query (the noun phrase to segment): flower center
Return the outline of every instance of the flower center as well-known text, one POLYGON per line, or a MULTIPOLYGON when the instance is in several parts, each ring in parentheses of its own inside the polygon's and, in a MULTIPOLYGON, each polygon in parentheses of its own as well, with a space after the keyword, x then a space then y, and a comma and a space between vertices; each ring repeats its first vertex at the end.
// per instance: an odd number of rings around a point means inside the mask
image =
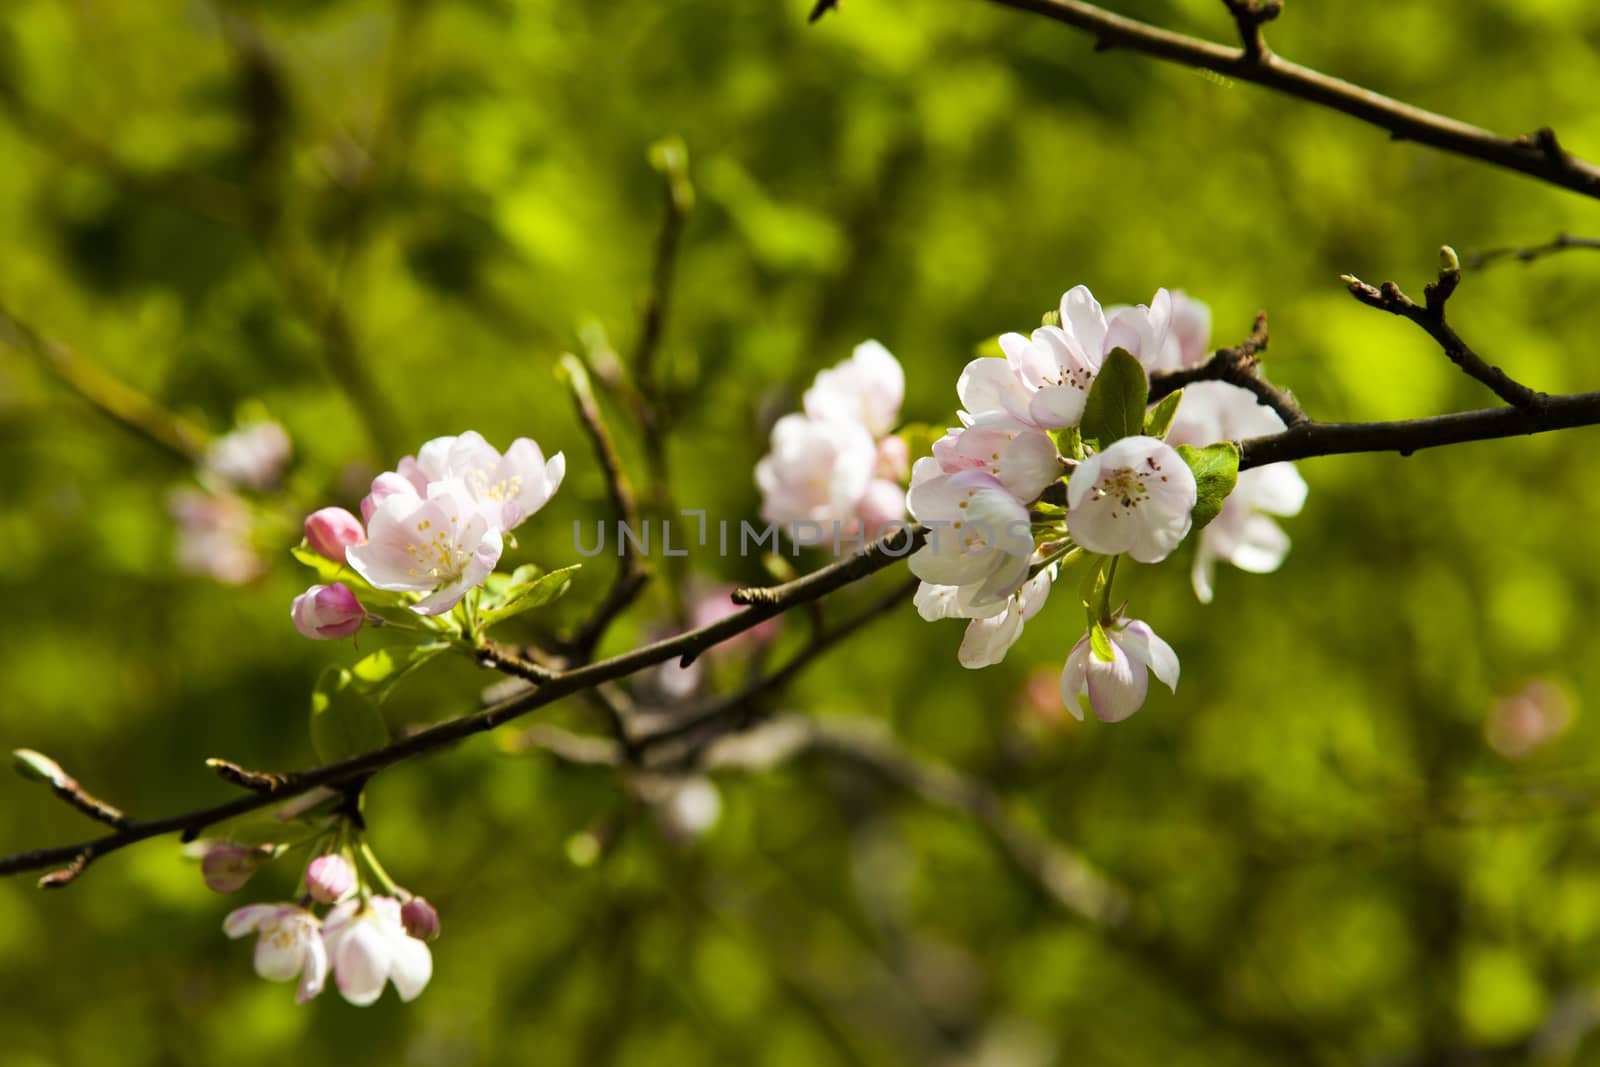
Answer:
POLYGON ((1149 485, 1152 481, 1166 481, 1167 477, 1162 471, 1162 466, 1154 456, 1149 456, 1137 467, 1120 467, 1107 472, 1096 484, 1092 492, 1096 501, 1108 498, 1113 500, 1111 515, 1115 519, 1124 513, 1131 514, 1150 498, 1149 485))
POLYGON ((432 521, 426 519, 417 523, 416 528, 419 537, 409 542, 406 548, 415 565, 407 569, 409 576, 425 575, 439 584, 454 582, 461 577, 470 558, 469 554, 460 549, 443 530, 432 530, 432 521))

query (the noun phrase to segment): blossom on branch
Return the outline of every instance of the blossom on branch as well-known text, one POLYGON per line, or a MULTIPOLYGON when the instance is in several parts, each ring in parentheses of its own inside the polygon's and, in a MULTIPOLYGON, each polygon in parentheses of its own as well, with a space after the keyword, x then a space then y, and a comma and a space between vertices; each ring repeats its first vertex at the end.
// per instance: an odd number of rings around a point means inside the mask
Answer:
POLYGON ((1119 618, 1103 628, 1111 658, 1104 658, 1094 649, 1091 633, 1080 639, 1069 654, 1061 678, 1061 697, 1069 712, 1082 721, 1086 709, 1103 722, 1118 722, 1130 717, 1142 707, 1148 691, 1147 669, 1174 692, 1179 679, 1179 660, 1172 647, 1142 621, 1119 618))
POLYGON ((391 980, 403 1002, 415 999, 426 986, 432 975, 432 956, 426 944, 407 932, 400 901, 392 897, 375 896, 367 900, 351 899, 335 907, 323 924, 322 935, 326 942, 328 959, 341 995, 353 1005, 364 1006, 374 1003, 391 980))
POLYGON ((270 981, 288 981, 299 975, 298 1003, 307 1003, 323 990, 329 968, 329 953, 317 916, 311 912, 290 904, 259 904, 242 907, 229 914, 224 921, 224 931, 230 939, 238 939, 252 932, 260 933, 254 956, 256 974, 270 981))
POLYGON ((438 615, 448 611, 491 573, 503 550, 501 531, 493 526, 465 487, 458 483, 432 483, 427 500, 398 493, 385 498, 372 513, 366 543, 348 548, 346 558, 352 568, 374 588, 427 594, 411 610, 424 615, 438 615))
POLYGON ((1164 560, 1187 535, 1192 525, 1191 512, 1197 501, 1197 480, 1180 455, 1163 441, 1147 436, 1126 437, 1079 463, 1068 483, 1068 527, 1074 542, 1090 551, 1108 555, 1127 553, 1143 564, 1164 560))

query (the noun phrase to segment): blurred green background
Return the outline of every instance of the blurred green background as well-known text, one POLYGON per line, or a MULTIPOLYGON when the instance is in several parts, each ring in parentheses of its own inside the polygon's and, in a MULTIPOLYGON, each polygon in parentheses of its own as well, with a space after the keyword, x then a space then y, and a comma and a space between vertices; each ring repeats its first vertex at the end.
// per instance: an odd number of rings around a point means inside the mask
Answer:
MULTIPOLYGON (((750 471, 772 419, 860 338, 880 338, 908 367, 907 420, 949 420, 956 374, 981 339, 1030 324, 1076 282, 1112 303, 1179 286, 1213 306, 1219 345, 1241 340, 1258 308, 1271 312, 1270 374, 1322 419, 1393 419, 1490 401, 1408 324, 1355 304, 1336 281, 1343 271, 1420 290, 1442 241, 1467 251, 1600 229, 1600 212, 1581 198, 1414 146, 1264 91, 1120 53, 1095 55, 1087 36, 976 0, 856 0, 808 29, 809 0, 146 3, 7 0, 0 26, 0 303, 86 361, 216 435, 261 411, 288 427, 296 455, 286 494, 256 501, 268 573, 233 587, 180 571, 166 496, 194 467, 108 420, 16 348, 0 354, 1 745, 46 750, 95 791, 145 817, 228 797, 200 761, 214 755, 269 769, 310 765, 304 710, 315 674, 350 650, 297 637, 286 607, 308 578, 285 554, 306 507, 357 502, 366 478, 429 437, 476 427, 501 446, 522 434, 569 455, 569 480, 510 561, 572 562, 571 521, 607 515, 602 479, 552 368, 583 332, 631 348, 663 204, 647 148, 670 133, 687 143, 697 192, 661 358, 677 397, 670 461, 679 501, 737 519, 758 511, 750 471)), ((433 984, 415 1004, 353 1009, 329 993, 307 1008, 251 972, 249 947, 220 934, 229 907, 293 892, 290 865, 268 869, 236 900, 211 895, 170 838, 115 853, 65 893, 39 894, 28 875, 0 883, 0 1059, 10 1067, 68 1064, 984 1064, 1600 1062, 1600 874, 1596 520, 1593 430, 1420 453, 1314 460, 1288 563, 1272 578, 1222 571, 1215 605, 1194 603, 1184 556, 1127 581, 1135 608, 1179 649, 1184 682, 1117 727, 1063 721, 1052 685, 1082 620, 1062 593, 1000 667, 969 674, 956 665, 959 624, 924 625, 908 605, 799 679, 782 706, 886 721, 912 751, 991 782, 1022 824, 1043 829, 1130 888, 1149 938, 1135 944, 1050 908, 974 825, 822 758, 716 779, 723 817, 697 841, 672 841, 608 772, 506 753, 489 737, 385 773, 369 792, 372 839, 396 878, 435 901, 444 919, 433 984), (617 836, 599 863, 574 864, 584 832, 617 836)), ((1583 2, 1299 2, 1268 33, 1289 57, 1511 135, 1548 123, 1577 154, 1600 156, 1600 9, 1583 2)), ((1593 389, 1598 254, 1470 271, 1451 307, 1458 328, 1488 357, 1542 390, 1593 389)), ((97 829, 31 784, 0 777, 0 850, 81 840, 97 829)), ((471 711, 485 678, 463 663, 432 666, 387 707, 394 728, 471 711)), ((1233 25, 1212 0, 1120 0, 1118 10, 1220 40, 1233 25)), ((665 611, 658 587, 607 640, 613 651, 655 632, 665 611)), ((570 624, 609 579, 597 561, 544 625, 570 624)), ((763 581, 758 561, 696 559, 703 580, 763 581)), ((557 706, 549 718, 593 729, 588 708, 557 706)))

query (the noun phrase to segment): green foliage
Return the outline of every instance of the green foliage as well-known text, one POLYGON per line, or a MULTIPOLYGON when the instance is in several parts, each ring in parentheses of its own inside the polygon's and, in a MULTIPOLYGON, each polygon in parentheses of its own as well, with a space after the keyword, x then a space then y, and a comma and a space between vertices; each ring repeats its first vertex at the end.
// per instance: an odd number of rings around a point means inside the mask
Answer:
POLYGON ((385 653, 377 653, 358 664, 357 672, 330 665, 320 676, 311 698, 310 734, 312 745, 319 760, 325 763, 344 760, 383 746, 389 739, 388 729, 371 693, 374 686, 381 686, 397 662, 385 653))
POLYGON ((1143 431, 1144 435, 1157 438, 1165 438, 1178 409, 1183 393, 1182 389, 1169 394, 1149 409, 1145 416, 1143 431))
POLYGON ((1142 434, 1145 425, 1148 385, 1145 370, 1138 360, 1124 349, 1117 348, 1107 355, 1090 388, 1079 430, 1084 441, 1102 451, 1121 438, 1142 434))
POLYGON ((1194 475, 1197 488, 1197 501, 1192 511, 1193 531, 1200 531, 1219 514, 1228 496, 1233 490, 1238 479, 1240 454, 1236 445, 1231 442, 1223 442, 1200 448, 1187 445, 1178 446, 1177 451, 1194 475))
POLYGON ((574 575, 581 568, 581 564, 573 564, 551 572, 544 572, 535 565, 529 564, 518 568, 500 590, 491 592, 480 601, 479 617, 486 628, 534 609, 549 604, 561 597, 569 590, 574 575))
MULTIPOLYGON (((309 643, 289 625, 289 599, 321 577, 287 555, 312 507, 357 505, 371 476, 431 436, 475 427, 501 448, 520 434, 568 457, 567 481, 500 566, 572 564, 572 523, 613 518, 590 446, 552 370, 602 328, 616 368, 631 362, 667 190, 649 148, 673 134, 688 148, 694 196, 656 368, 671 400, 673 502, 737 522, 760 507, 749 469, 812 375, 875 336, 907 366, 906 423, 950 426, 961 367, 1084 281, 1109 305, 1175 285, 1212 305, 1216 346, 1238 343, 1263 307, 1274 330, 1265 370, 1319 418, 1381 420, 1464 409, 1487 400, 1417 329, 1351 301, 1336 277, 1396 278, 1418 297, 1443 240, 1463 252, 1451 321, 1478 351, 1543 390, 1596 389, 1593 348, 1600 256, 1579 252, 1474 270, 1472 251, 1596 231, 1594 203, 1373 131, 1261 88, 1111 51, 1066 27, 984 0, 854 0, 807 27, 809 3, 270 0, 220 5, 9 0, 0 23, 0 303, 98 367, 215 434, 254 400, 290 429, 296 452, 284 495, 261 497, 264 575, 230 588, 179 571, 166 497, 193 469, 99 413, 33 360, 0 349, 0 745, 43 751, 105 800, 150 819, 235 796, 202 765, 212 755, 283 772, 315 764, 303 711, 319 671, 389 643, 398 630, 309 643), (370 417, 342 379, 341 336, 371 383, 370 417)), ((237 897, 211 895, 170 836, 117 851, 55 895, 0 879, 0 1033, 6 1067, 574 1063, 792 1065, 1417 1063, 1568 1056, 1529 1038, 1600 982, 1600 824, 1591 818, 1600 668, 1593 646, 1600 457, 1582 431, 1398 456, 1331 457, 1300 466, 1312 489, 1283 569, 1267 577, 1218 568, 1216 604, 1196 605, 1187 577, 1198 532, 1163 566, 1119 568, 1117 590, 1183 657, 1183 683, 1117 726, 1070 722, 1054 691, 1082 623, 1074 572, 999 666, 968 672, 955 661, 963 627, 895 611, 809 665, 773 707, 884 722, 917 754, 994 781, 1007 811, 1139 890, 1130 925, 1111 935, 1050 908, 977 825, 820 753, 761 774, 717 771, 723 819, 698 843, 678 843, 618 774, 473 740, 376 778, 366 810, 385 867, 443 912, 433 985, 412 1005, 297 1004, 219 930, 230 908, 296 894, 297 856, 266 865, 237 897), (1486 727, 1532 679, 1550 683, 1511 718, 1570 702, 1567 732, 1513 759, 1488 744, 1486 727)), ((1452 4, 1292 4, 1265 30, 1275 52, 1500 132, 1553 127, 1571 152, 1600 156, 1600 5, 1463 0, 1452 4)), ((396 734, 474 710, 494 677, 452 654, 406 676, 382 707, 396 734)), ((33 782, 0 778, 0 850, 63 844, 104 832, 33 782)), ((565 632, 605 593, 616 559, 596 559, 560 599, 495 631, 533 643, 565 632)), ((1104 6, 1230 43, 1235 26, 1216 0, 1105 0, 1104 6)), ((651 503, 634 414, 593 357, 594 385, 644 505, 651 503)), ((675 624, 659 572, 600 652, 630 648, 675 624)), ((761 559, 688 558, 696 582, 766 583, 761 559)), ((594 708, 573 698, 541 711, 539 722, 602 733, 594 708)), ((719 694, 745 681, 746 662, 705 658, 719 694)), ((804 641, 806 618, 792 619, 768 666, 804 641)), ((826 607, 830 626, 867 601, 853 589, 826 607)), ((1569 1062, 1597 1060, 1590 1034, 1569 1062)))

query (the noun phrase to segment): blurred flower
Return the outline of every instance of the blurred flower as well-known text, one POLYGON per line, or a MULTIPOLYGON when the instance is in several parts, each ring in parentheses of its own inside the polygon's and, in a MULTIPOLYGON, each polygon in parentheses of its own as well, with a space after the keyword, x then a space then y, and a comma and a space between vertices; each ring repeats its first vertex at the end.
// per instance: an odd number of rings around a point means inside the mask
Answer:
POLYGON ((336 906, 322 925, 328 956, 340 994, 350 1003, 359 1006, 372 1005, 381 995, 385 984, 392 980, 402 1001, 414 1000, 426 986, 432 975, 432 958, 426 944, 408 933, 403 920, 401 902, 391 897, 378 896, 366 901, 354 898, 336 906))
POLYGON ((1166 343, 1159 361, 1150 367, 1150 371, 1170 371, 1198 366, 1210 358, 1211 312, 1209 306, 1203 302, 1190 297, 1182 290, 1170 290, 1171 314, 1166 343))
POLYGON ((177 525, 176 562, 180 570, 231 585, 243 584, 263 575, 266 566, 252 544, 254 520, 250 507, 243 499, 231 493, 213 493, 181 487, 169 493, 168 507, 177 525))
POLYGON ((224 931, 230 939, 238 939, 252 932, 260 932, 253 960, 257 974, 270 981, 288 981, 299 975, 301 979, 297 995, 297 1002, 305 1003, 317 996, 324 987, 329 967, 329 953, 315 915, 304 909, 288 904, 258 904, 236 909, 225 918, 224 931))
POLYGON ((341 564, 345 562, 345 548, 362 543, 366 539, 362 521, 345 509, 337 507, 324 507, 310 514, 304 522, 304 535, 309 548, 328 559, 341 564))
POLYGON ((435 908, 423 897, 413 896, 401 907, 401 919, 406 932, 413 938, 426 942, 437 939, 441 930, 440 918, 435 908))
POLYGON ((832 422, 846 421, 860 424, 873 438, 883 438, 891 432, 897 421, 905 390, 904 372, 895 357, 878 341, 868 340, 856 346, 850 359, 818 373, 803 399, 804 410, 811 418, 832 422))
POLYGON ((1033 545, 1028 511, 993 475, 974 469, 946 475, 933 457, 924 457, 915 464, 908 502, 915 519, 929 528, 928 542, 908 559, 911 572, 928 584, 963 587, 958 597, 969 611, 1004 603, 1026 578, 1033 545))
POLYGON ((1494 701, 1484 725, 1485 740, 1493 750, 1508 760, 1519 761, 1529 758, 1542 748, 1564 736, 1575 718, 1572 700, 1563 687, 1545 679, 1532 679, 1514 692, 1494 701))
POLYGON ((711 780, 702 774, 667 782, 652 808, 664 835, 681 845, 691 843, 709 832, 719 820, 722 812, 722 803, 719 791, 711 780))
POLYGON ((431 483, 427 500, 400 494, 388 496, 374 509, 365 544, 350 547, 345 555, 350 566, 376 589, 427 593, 411 610, 427 615, 447 613, 471 589, 483 581, 493 569, 503 551, 500 531, 492 527, 460 483, 431 483))
POLYGON ((291 609, 291 619, 302 636, 315 640, 340 639, 354 635, 366 621, 367 614, 353 592, 343 582, 329 585, 313 585, 294 599, 291 609))
POLYGON ((1191 512, 1198 498, 1195 477, 1174 448, 1155 438, 1137 436, 1124 438, 1078 464, 1068 483, 1068 526, 1074 541, 1089 551, 1109 555, 1126 552, 1142 564, 1164 560, 1189 532, 1192 524, 1191 512))
MULTIPOLYGON (((1250 573, 1268 573, 1278 569, 1290 548, 1289 538, 1269 516, 1291 516, 1299 513, 1307 496, 1307 485, 1292 463, 1277 463, 1241 472, 1220 513, 1201 532, 1191 575, 1197 597, 1205 604, 1213 599, 1215 562, 1220 559, 1250 573)), ((1172 445, 1185 444, 1201 447, 1220 441, 1236 441, 1282 432, 1286 427, 1282 419, 1245 389, 1223 382, 1202 382, 1187 386, 1166 439, 1172 445)))
POLYGON ((291 453, 290 438, 282 426, 272 420, 262 420, 243 425, 226 435, 211 441, 206 447, 201 464, 202 476, 208 475, 230 486, 262 492, 275 488, 280 482, 291 453))
POLYGON ((237 892, 249 881, 264 860, 270 856, 271 850, 267 848, 242 846, 227 842, 212 842, 204 853, 201 862, 202 875, 207 887, 213 891, 222 894, 237 892))
POLYGON ((879 537, 888 525, 905 518, 904 480, 909 457, 905 442, 889 434, 898 418, 904 391, 904 374, 898 362, 880 343, 869 341, 857 346, 849 360, 819 373, 803 398, 804 413, 785 415, 772 427, 769 452, 756 463, 755 480, 763 495, 761 514, 766 521, 782 526, 796 544, 819 544, 859 534, 868 539, 879 537))
POLYGON ((337 903, 354 893, 357 887, 356 873, 350 863, 341 853, 327 853, 315 857, 308 866, 305 878, 308 893, 319 903, 326 904, 337 903))
POLYGON ((1102 722, 1119 722, 1138 712, 1146 697, 1148 685, 1147 669, 1174 692, 1179 679, 1179 661, 1173 649, 1143 621, 1120 618, 1105 628, 1112 654, 1110 661, 1103 659, 1094 651, 1088 634, 1079 640, 1070 653, 1061 677, 1061 697, 1069 712, 1081 721, 1084 710, 1090 710, 1102 722))

